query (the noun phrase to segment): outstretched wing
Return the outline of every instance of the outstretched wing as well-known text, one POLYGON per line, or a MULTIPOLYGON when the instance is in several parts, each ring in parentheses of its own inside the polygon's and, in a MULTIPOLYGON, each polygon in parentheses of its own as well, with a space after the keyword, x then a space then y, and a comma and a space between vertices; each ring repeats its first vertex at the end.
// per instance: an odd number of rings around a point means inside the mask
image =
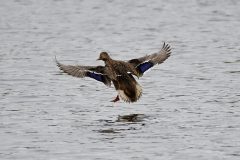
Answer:
POLYGON ((171 54, 171 50, 170 45, 169 45, 164 42, 162 49, 157 53, 152 54, 141 57, 137 59, 134 59, 127 61, 131 64, 137 69, 140 75, 141 75, 146 71, 152 67, 157 64, 163 63, 171 54))
POLYGON ((103 66, 81 66, 79 65, 75 66, 71 65, 67 65, 61 64, 61 63, 57 61, 56 56, 55 58, 58 68, 69 75, 76 77, 82 78, 87 77, 89 77, 101 82, 108 86, 111 86, 111 80, 107 75, 105 72, 105 67, 103 66))

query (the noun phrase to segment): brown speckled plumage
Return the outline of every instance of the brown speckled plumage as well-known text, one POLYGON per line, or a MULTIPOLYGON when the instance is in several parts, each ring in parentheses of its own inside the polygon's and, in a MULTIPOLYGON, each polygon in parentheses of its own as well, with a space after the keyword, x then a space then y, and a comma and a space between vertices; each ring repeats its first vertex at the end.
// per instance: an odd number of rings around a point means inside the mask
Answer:
POLYGON ((86 77, 90 77, 102 82, 107 86, 111 86, 111 82, 113 83, 115 88, 118 92, 118 94, 124 101, 129 102, 135 102, 141 97, 142 93, 142 89, 133 76, 140 77, 142 76, 144 72, 153 66, 159 64, 163 62, 170 56, 171 52, 170 46, 164 43, 162 49, 157 53, 156 53, 127 61, 114 60, 105 52, 101 52, 98 60, 103 60, 106 66, 82 66, 78 65, 76 66, 70 65, 66 65, 59 63, 56 59, 57 66, 64 72, 70 75, 81 78, 86 77))

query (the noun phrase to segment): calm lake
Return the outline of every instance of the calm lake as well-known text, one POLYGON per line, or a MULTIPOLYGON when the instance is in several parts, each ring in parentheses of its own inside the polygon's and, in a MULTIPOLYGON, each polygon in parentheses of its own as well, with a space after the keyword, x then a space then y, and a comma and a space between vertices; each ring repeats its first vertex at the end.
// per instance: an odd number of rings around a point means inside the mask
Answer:
POLYGON ((116 0, 101 1, 97 0, 0 0, 0 154, 0 160, 140 160, 240 160, 240 0, 148 0, 132 0, 128 1, 116 0), (122 102, 114 104, 110 102, 117 94, 113 87, 109 89, 103 84, 88 78, 80 79, 69 76, 60 72, 55 63, 54 59, 55 55, 62 64, 103 65, 103 62, 96 61, 100 52, 107 51, 114 59, 128 60, 159 51, 164 41, 172 46, 172 56, 162 64, 155 67, 138 80, 139 84, 143 87, 143 95, 138 102, 130 104, 122 102), (133 121, 124 120, 125 116, 136 115, 133 121))

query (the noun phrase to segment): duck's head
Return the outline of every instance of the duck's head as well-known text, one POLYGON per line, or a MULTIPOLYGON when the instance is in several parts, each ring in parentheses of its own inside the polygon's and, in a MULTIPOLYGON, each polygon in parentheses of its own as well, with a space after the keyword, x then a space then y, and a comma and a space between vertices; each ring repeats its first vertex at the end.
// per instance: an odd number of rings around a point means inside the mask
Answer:
POLYGON ((96 60, 100 60, 107 61, 109 58, 110 60, 110 58, 107 52, 101 52, 98 59, 96 60))

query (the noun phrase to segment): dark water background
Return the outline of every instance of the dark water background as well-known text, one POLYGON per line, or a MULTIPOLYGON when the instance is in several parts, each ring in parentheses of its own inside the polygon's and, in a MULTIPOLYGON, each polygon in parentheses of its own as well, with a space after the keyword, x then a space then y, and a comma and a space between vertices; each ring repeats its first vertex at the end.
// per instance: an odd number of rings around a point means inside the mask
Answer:
POLYGON ((77 159, 120 160, 125 159, 144 160, 176 160, 214 160, 227 159, 232 160, 240 160, 240 0, 172 0, 168 1, 160 0, 132 0, 128 1, 114 0, 103 1, 71 0, 0 0, 0 159, 31 160, 64 160, 77 159), (148 72, 138 81, 143 87, 144 94, 139 102, 132 104, 119 103, 113 106, 110 100, 117 95, 113 88, 109 88, 91 79, 77 79, 60 73, 54 62, 55 54, 61 62, 67 64, 75 64, 98 65, 103 63, 95 61, 100 51, 108 51, 116 59, 130 59, 158 51, 162 45, 164 40, 172 46, 173 54, 167 61, 148 72), (117 121, 119 115, 123 116, 131 114, 142 114, 136 122, 117 121))

